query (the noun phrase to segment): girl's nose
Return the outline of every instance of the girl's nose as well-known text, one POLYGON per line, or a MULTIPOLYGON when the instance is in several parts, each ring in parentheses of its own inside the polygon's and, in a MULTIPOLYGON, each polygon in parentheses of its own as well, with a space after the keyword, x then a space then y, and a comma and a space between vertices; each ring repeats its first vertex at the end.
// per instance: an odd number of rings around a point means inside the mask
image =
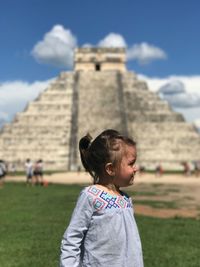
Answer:
POLYGON ((133 168, 134 172, 137 172, 139 170, 139 166, 138 165, 134 165, 133 168))

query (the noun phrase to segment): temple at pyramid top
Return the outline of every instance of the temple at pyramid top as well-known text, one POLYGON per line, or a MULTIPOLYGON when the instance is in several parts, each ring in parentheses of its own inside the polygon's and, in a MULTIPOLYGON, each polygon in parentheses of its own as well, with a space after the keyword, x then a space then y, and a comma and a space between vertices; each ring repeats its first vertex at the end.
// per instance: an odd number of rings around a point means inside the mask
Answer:
POLYGON ((78 48, 75 50, 74 63, 74 70, 77 71, 105 71, 109 70, 122 71, 126 71, 126 52, 125 48, 111 48, 91 47, 93 48, 86 47, 84 48, 78 48))

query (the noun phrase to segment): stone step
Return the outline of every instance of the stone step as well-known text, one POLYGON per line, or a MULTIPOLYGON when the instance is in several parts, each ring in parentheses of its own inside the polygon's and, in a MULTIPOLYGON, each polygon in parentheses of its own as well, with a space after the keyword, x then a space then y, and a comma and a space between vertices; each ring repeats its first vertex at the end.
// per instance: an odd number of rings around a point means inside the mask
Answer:
MULTIPOLYGON (((151 160, 153 156, 154 161, 155 160, 160 157, 160 159, 163 159, 163 161, 167 159, 170 160, 173 158, 173 160, 179 160, 183 157, 189 157, 189 154, 194 157, 198 158, 200 155, 199 151, 187 148, 186 150, 186 148, 180 149, 182 148, 171 150, 170 149, 165 151, 158 149, 156 150, 148 148, 140 149, 138 147, 138 157, 143 159, 150 160, 151 160), (178 151, 178 155, 177 157, 177 153, 178 151)), ((191 161, 191 159, 188 160, 191 161)))
POLYGON ((70 79, 74 77, 75 73, 76 72, 70 71, 62 71, 62 73, 61 71, 58 77, 58 78, 62 80, 63 78, 63 80, 68 79, 70 79))
POLYGON ((67 102, 71 103, 72 99, 73 90, 72 92, 72 90, 70 91, 66 91, 66 93, 63 93, 61 94, 56 91, 52 91, 40 96, 41 97, 37 100, 44 102, 43 103, 47 102, 48 104, 48 102, 55 103, 53 102, 58 103, 63 103, 67 102))
POLYGON ((153 132, 156 130, 163 131, 163 134, 165 134, 165 131, 175 131, 179 132, 186 131, 194 131, 194 126, 191 124, 184 121, 180 121, 182 122, 170 122, 166 123, 164 122, 160 123, 154 122, 133 123, 131 124, 132 130, 132 131, 137 130, 138 133, 146 132, 147 131, 151 133, 152 130, 153 132))
POLYGON ((158 101, 162 102, 164 101, 160 99, 159 95, 155 94, 152 92, 148 90, 146 91, 139 90, 136 88, 132 88, 132 90, 127 91, 125 87, 124 90, 124 98, 127 99, 132 99, 132 101, 144 102, 158 101))
POLYGON ((129 79, 125 80, 127 79, 124 80, 122 77, 122 83, 124 88, 128 91, 141 91, 146 92, 144 91, 149 91, 147 84, 145 81, 141 81, 137 79, 133 79, 133 80, 129 79))
MULTIPOLYGON (((68 144, 65 143, 61 144, 58 143, 51 146, 45 145, 46 144, 40 145, 36 144, 26 145, 25 144, 20 146, 21 145, 14 145, 16 144, 11 145, 4 146, 1 148, 1 154, 6 155, 7 155, 10 153, 12 156, 15 150, 20 152, 21 154, 22 152, 24 153, 31 150, 35 152, 33 153, 37 153, 37 151, 39 151, 45 155, 45 153, 49 153, 49 151, 53 152, 54 150, 54 154, 64 154, 68 153, 65 151, 69 150, 69 148, 68 144), (62 147, 67 146, 64 148, 62 147), (9 146, 9 150, 8 147, 8 146, 9 146)), ((6 156, 2 157, 5 158, 5 157, 6 156)))
POLYGON ((134 127, 134 135, 140 137, 141 139, 143 138, 147 138, 149 135, 150 137, 148 138, 158 139, 170 139, 168 140, 178 139, 181 137, 198 137, 199 139, 199 135, 198 132, 195 131, 190 129, 185 130, 184 127, 182 130, 178 131, 175 129, 170 130, 170 129, 165 128, 165 130, 163 127, 163 130, 159 128, 158 129, 152 128, 154 129, 147 128, 143 131, 140 129, 136 129, 138 128, 134 127))
POLYGON ((3 134, 13 134, 15 135, 27 133, 27 135, 36 133, 37 135, 40 134, 44 134, 44 135, 48 133, 53 135, 56 131, 56 136, 60 131, 60 135, 63 134, 65 134, 70 131, 70 128, 71 124, 65 124, 57 125, 53 124, 48 126, 48 127, 45 125, 44 124, 40 126, 38 123, 36 128, 34 124, 34 130, 33 132, 33 127, 30 126, 32 125, 25 124, 27 125, 23 125, 19 123, 15 123, 14 126, 15 127, 3 128, 2 133, 3 134))
POLYGON ((54 148, 56 147, 46 147, 46 149, 36 147, 35 149, 34 147, 34 151, 27 146, 28 147, 20 147, 20 150, 15 148, 11 148, 6 150, 6 151, 1 150, 0 153, 3 159, 7 159, 9 157, 15 157, 15 155, 30 155, 37 158, 39 157, 38 154, 43 155, 42 157, 44 158, 44 157, 48 158, 49 153, 52 156, 54 153, 55 157, 59 156, 64 156, 68 155, 67 149, 68 149, 67 147, 63 148, 63 146, 61 147, 57 147, 57 149, 54 148))
POLYGON ((4 126, 4 127, 2 130, 3 133, 18 134, 22 134, 27 133, 29 136, 29 134, 33 134, 35 133, 36 135, 41 134, 45 134, 50 133, 48 134, 53 134, 56 132, 57 132, 56 134, 60 133, 61 134, 65 134, 70 131, 69 125, 65 124, 64 126, 63 124, 59 126, 57 125, 51 125, 51 127, 49 127, 42 125, 34 128, 34 132, 31 126, 27 125, 27 124, 22 127, 22 125, 15 123, 16 124, 8 125, 4 126))
POLYGON ((33 144, 40 143, 47 144, 49 141, 50 145, 56 143, 56 144, 70 142, 68 141, 69 139, 70 133, 66 133, 65 135, 60 136, 58 132, 57 135, 49 134, 43 134, 38 135, 34 134, 30 135, 22 134, 17 135, 13 137, 13 135, 12 134, 8 134, 3 136, 0 141, 1 144, 9 144, 7 145, 15 144, 21 146, 19 145, 28 144, 33 144), (21 143, 17 144, 18 140, 21 143), (24 141, 23 139, 24 136, 24 141), (40 140, 41 138, 41 142, 40 140))
POLYGON ((45 136, 41 136, 41 140, 36 140, 33 135, 31 138, 27 136, 23 139, 23 136, 18 136, 15 138, 6 137, 2 139, 1 140, 0 142, 5 145, 9 145, 9 147, 13 145, 18 146, 25 146, 29 145, 36 146, 37 144, 42 145, 47 145, 48 143, 48 146, 63 145, 64 143, 64 145, 69 143, 69 134, 63 137, 57 138, 54 136, 55 137, 51 137, 47 136, 45 139, 45 136))
POLYGON ((41 103, 43 102, 38 103, 34 102, 27 107, 27 113, 32 113, 32 114, 36 113, 41 115, 41 113, 39 112, 45 111, 46 113, 50 113, 54 112, 55 113, 64 112, 71 113, 71 109, 72 103, 62 103, 56 104, 51 102, 41 103))
MULTIPOLYGON (((169 142, 160 143, 156 144, 158 146, 155 148, 154 149, 153 145, 147 144, 146 145, 142 143, 137 142, 138 151, 139 150, 146 154, 146 151, 149 150, 154 151, 154 153, 156 153, 161 150, 163 150, 166 156, 169 152, 175 150, 180 150, 186 151, 188 150, 188 146, 183 144, 179 142, 174 142, 171 144, 169 144, 169 142), (168 144, 168 148, 167 146, 168 144)), ((199 142, 194 142, 190 144, 192 145, 190 146, 194 145, 198 146, 200 145, 199 142)), ((193 150, 196 152, 198 152, 198 150, 193 150)))
POLYGON ((72 75, 71 75, 67 77, 61 77, 61 76, 59 77, 50 84, 49 88, 50 90, 54 88, 58 88, 57 89, 62 91, 63 90, 67 87, 65 86, 72 85, 74 82, 74 77, 75 77, 73 73, 72 75))
POLYGON ((53 144, 64 144, 69 143, 69 134, 71 133, 68 133, 63 136, 52 136, 48 134, 46 135, 40 135, 41 139, 37 138, 37 140, 34 135, 30 136, 31 135, 19 135, 15 137, 14 137, 10 134, 5 135, 0 141, 0 145, 1 144, 9 145, 9 146, 14 144, 15 145, 23 146, 24 144, 27 145, 35 145, 37 144, 46 145, 49 143, 50 147, 53 144))
POLYGON ((147 141, 143 139, 152 140, 157 140, 157 142, 161 142, 161 140, 165 141, 167 142, 171 140, 171 142, 176 142, 176 141, 188 138, 188 140, 195 138, 199 139, 198 133, 190 131, 188 132, 181 132, 181 131, 177 133, 176 131, 169 131, 162 134, 162 131, 158 132, 159 131, 152 132, 154 131, 139 133, 136 130, 134 133, 134 137, 137 139, 141 140, 144 143, 147 141))
POLYGON ((36 128, 46 127, 48 129, 52 127, 64 127, 62 126, 70 127, 71 123, 71 118, 68 118, 68 119, 64 121, 65 120, 54 121, 48 120, 50 121, 43 121, 34 120, 34 122, 32 121, 24 120, 16 121, 14 122, 15 126, 17 125, 19 127, 24 127, 22 128, 28 127, 33 129, 33 127, 36 128))
POLYGON ((147 134, 143 134, 143 135, 135 133, 134 137, 137 142, 138 143, 142 143, 144 147, 148 145, 148 142, 157 144, 157 146, 166 146, 166 145, 171 148, 171 146, 178 145, 184 146, 184 142, 187 142, 187 147, 189 142, 191 141, 192 145, 194 142, 198 142, 199 138, 196 134, 191 133, 187 135, 187 138, 185 137, 186 135, 184 134, 178 134, 178 136, 170 135, 165 135, 162 137, 161 135, 157 134, 156 133, 154 137, 151 137, 147 132, 147 134))
MULTIPOLYGON (((15 121, 24 121, 28 122, 33 121, 38 121, 42 122, 47 121, 51 121, 53 125, 54 123, 54 121, 56 121, 60 120, 64 122, 65 120, 66 122, 69 121, 71 118, 71 113, 69 112, 67 113, 63 112, 60 114, 58 115, 53 113, 53 112, 49 114, 38 114, 20 113, 16 115, 15 121)), ((48 124, 47 126, 49 126, 48 124)))
POLYGON ((58 108, 62 107, 61 108, 69 109, 67 108, 71 107, 72 103, 72 99, 66 99, 68 98, 64 99, 62 97, 62 101, 61 102, 59 101, 37 101, 33 102, 28 105, 30 107, 34 107, 32 108, 37 107, 46 106, 50 108, 53 107, 58 108))
POLYGON ((127 112, 128 119, 132 122, 141 122, 141 123, 150 121, 155 122, 161 122, 165 121, 166 123, 169 122, 177 122, 182 121, 184 120, 182 114, 169 112, 160 110, 156 112, 146 111, 137 111, 133 110, 135 111, 130 112, 132 111, 127 112))
MULTIPOLYGON (((70 94, 71 89, 72 91, 73 85, 74 84, 70 84, 69 83, 65 84, 54 84, 49 88, 48 89, 48 93, 47 93, 48 95, 53 94, 53 95, 58 93, 58 92, 62 94, 66 94, 64 95, 70 94)), ((45 94, 47 92, 46 90, 45 94)))
POLYGON ((69 86, 64 89, 66 90, 58 90, 57 87, 53 86, 50 88, 49 88, 43 92, 44 93, 39 96, 41 97, 50 96, 54 96, 58 95, 63 96, 68 96, 68 95, 70 96, 73 91, 73 85, 69 85, 69 86))
POLYGON ((78 89, 81 90, 94 91, 94 88, 99 86, 99 83, 103 83, 103 85, 101 89, 102 91, 106 91, 106 87, 107 89, 109 86, 110 91, 111 89, 116 90, 116 86, 112 84, 114 83, 113 82, 111 83, 107 81, 105 83, 102 79, 102 81, 98 80, 99 81, 95 81, 88 83, 90 82, 86 83, 85 83, 78 89))
POLYGON ((156 153, 155 155, 154 151, 150 152, 146 151, 147 152, 143 153, 142 152, 138 154, 138 163, 139 161, 142 165, 146 162, 150 161, 150 159, 153 159, 156 164, 157 161, 157 165, 160 161, 160 163, 164 163, 169 161, 172 162, 179 162, 180 165, 183 161, 191 162, 191 158, 194 160, 192 161, 199 160, 199 154, 193 154, 193 151, 189 150, 185 151, 181 151, 172 153, 168 153, 164 155, 163 153, 156 153))
POLYGON ((160 110, 168 112, 168 111, 171 112, 171 108, 169 106, 167 102, 155 101, 138 101, 134 99, 134 100, 130 98, 131 99, 126 99, 126 107, 128 107, 128 110, 134 110, 151 111, 158 111, 160 110))
MULTIPOLYGON (((12 158, 12 160, 15 160, 15 157, 19 159, 19 158, 23 158, 24 161, 27 157, 29 157, 38 159, 41 158, 47 158, 45 159, 54 158, 63 159, 63 157, 67 157, 69 156, 69 152, 66 150, 62 150, 58 148, 55 152, 55 149, 53 148, 48 148, 44 150, 42 149, 35 149, 34 151, 27 148, 28 149, 17 150, 15 149, 11 149, 7 151, 2 151, 1 149, 0 154, 1 158, 7 161, 9 158, 9 162, 12 158)), ((67 150, 67 147, 66 148, 67 150)))
MULTIPOLYGON (((79 80, 80 78, 82 82, 81 85, 82 87, 90 85, 93 86, 94 84, 101 85, 99 84, 102 80, 104 85, 110 85, 115 87, 116 79, 117 72, 95 72, 97 73, 93 72, 80 72, 79 76, 79 80), (114 86, 113 84, 114 81, 114 86)), ((104 88, 102 85, 102 89, 104 88)), ((93 89, 94 91, 94 88, 93 89)))

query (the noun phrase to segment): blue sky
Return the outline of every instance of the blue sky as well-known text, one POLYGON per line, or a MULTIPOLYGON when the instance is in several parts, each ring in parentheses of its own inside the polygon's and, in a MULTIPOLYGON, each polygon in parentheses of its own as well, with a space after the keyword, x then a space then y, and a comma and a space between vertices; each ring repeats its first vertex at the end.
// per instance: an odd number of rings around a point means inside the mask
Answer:
POLYGON ((196 0, 153 1, 109 0, 78 0, 1 0, 0 5, 0 30, 1 34, 0 65, 0 119, 10 120, 16 112, 22 110, 27 102, 35 98, 48 84, 51 79, 55 77, 63 70, 72 70, 73 49, 78 46, 83 46, 87 44, 104 46, 109 45, 115 46, 125 45, 127 49, 127 66, 129 70, 138 73, 148 84, 153 91, 160 91, 162 97, 172 105, 174 109, 182 112, 188 121, 196 121, 200 119, 200 33, 199 29, 200 21, 199 11, 200 7, 200 2, 196 0))

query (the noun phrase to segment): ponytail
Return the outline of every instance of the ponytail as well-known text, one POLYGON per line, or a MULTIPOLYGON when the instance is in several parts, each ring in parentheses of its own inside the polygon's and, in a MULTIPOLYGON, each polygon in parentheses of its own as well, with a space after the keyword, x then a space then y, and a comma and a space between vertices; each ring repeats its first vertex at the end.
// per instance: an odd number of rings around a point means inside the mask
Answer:
POLYGON ((87 172, 89 172, 92 177, 94 178, 94 173, 93 173, 89 164, 88 158, 89 156, 89 146, 90 148, 92 138, 90 134, 88 132, 88 134, 80 139, 79 144, 79 149, 80 153, 81 161, 83 165, 83 166, 87 172))

